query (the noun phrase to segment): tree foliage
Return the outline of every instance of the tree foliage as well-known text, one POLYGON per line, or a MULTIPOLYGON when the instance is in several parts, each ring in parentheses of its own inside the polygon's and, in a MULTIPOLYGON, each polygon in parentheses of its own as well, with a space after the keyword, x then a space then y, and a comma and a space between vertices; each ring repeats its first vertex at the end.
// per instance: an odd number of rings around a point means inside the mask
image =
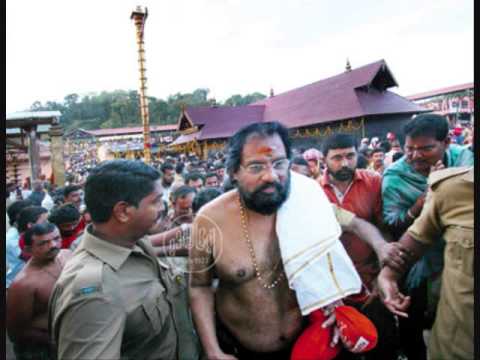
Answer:
MULTIPOLYGON (((66 95, 62 102, 48 101, 44 104, 36 100, 30 107, 30 111, 51 110, 59 110, 62 114, 61 121, 67 130, 75 128, 91 129, 136 126, 141 125, 140 112, 140 97, 136 90, 117 90, 110 92, 104 91, 100 93, 90 93, 82 96, 75 93, 66 95)), ((177 122, 182 106, 205 106, 210 104, 211 99, 208 98, 209 89, 201 88, 190 93, 170 95, 166 100, 148 96, 150 124, 155 125, 173 124, 177 122)), ((234 95, 219 105, 237 106, 246 105, 265 98, 265 95, 256 92, 245 96, 234 95)))

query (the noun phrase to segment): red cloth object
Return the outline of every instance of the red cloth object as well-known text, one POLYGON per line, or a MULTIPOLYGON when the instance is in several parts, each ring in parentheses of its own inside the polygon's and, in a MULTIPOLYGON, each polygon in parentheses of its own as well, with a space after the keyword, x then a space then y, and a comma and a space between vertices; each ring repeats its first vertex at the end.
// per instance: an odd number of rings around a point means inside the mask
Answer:
POLYGON ((303 153, 303 157, 306 161, 313 160, 317 160, 321 158, 322 157, 322 153, 318 150, 314 148, 312 148, 307 150, 303 153))
POLYGON ((390 132, 388 132, 386 136, 387 140, 392 140, 396 139, 396 135, 394 133, 390 132))
POLYGON ((82 216, 77 226, 76 226, 72 235, 64 237, 62 237, 61 246, 62 249, 69 249, 71 245, 78 237, 82 235, 84 230, 86 226, 86 222, 84 217, 82 216))
POLYGON ((329 347, 332 340, 333 332, 333 327, 322 328, 322 324, 326 319, 326 318, 321 310, 318 310, 311 313, 309 317, 311 322, 311 324, 307 327, 296 341, 293 348, 291 356, 291 360, 330 360, 335 358, 339 353, 341 349, 340 343, 338 343, 333 347, 329 347))
POLYGON ((462 135, 463 129, 459 127, 457 127, 453 129, 453 133, 455 136, 459 136, 462 135))
POLYGON ((378 337, 378 333, 376 327, 368 318, 353 307, 344 305, 336 307, 335 310, 337 325, 340 331, 340 338, 345 348, 349 351, 355 353, 362 353, 371 350, 377 345, 378 337))
POLYGON ((24 233, 21 233, 19 237, 19 246, 21 250, 21 254, 19 256, 22 260, 26 262, 31 258, 31 254, 28 253, 24 250, 25 246, 24 233))

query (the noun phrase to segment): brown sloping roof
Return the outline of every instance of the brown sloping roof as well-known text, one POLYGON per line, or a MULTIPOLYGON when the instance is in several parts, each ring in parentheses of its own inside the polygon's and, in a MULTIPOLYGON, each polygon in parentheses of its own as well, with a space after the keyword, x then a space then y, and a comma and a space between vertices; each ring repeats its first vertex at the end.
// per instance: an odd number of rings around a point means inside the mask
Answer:
MULTIPOLYGON (((141 133, 143 132, 143 127, 126 127, 124 128, 112 128, 92 130, 84 130, 89 133, 96 136, 106 136, 121 135, 141 133)), ((177 126, 175 123, 170 125, 150 125, 150 132, 172 131, 176 131, 177 126)))
POLYGON ((279 121, 288 127, 292 128, 376 114, 415 113, 424 111, 424 109, 412 102, 386 89, 397 84, 384 60, 376 62, 296 89, 254 103, 258 105, 265 105, 264 121, 279 121))
POLYGON ((442 95, 474 88, 474 83, 468 83, 464 84, 461 84, 434 90, 416 94, 405 97, 410 100, 417 100, 424 99, 436 96, 442 95))
POLYGON ((243 126, 256 122, 279 121, 289 128, 294 128, 341 120, 356 118, 372 115, 405 113, 410 114, 429 111, 409 100, 386 89, 397 86, 396 81, 384 60, 375 62, 352 70, 254 103, 250 105, 234 107, 190 107, 185 110, 185 114, 194 126, 198 126, 202 131, 197 138, 200 140, 230 137, 243 126))
POLYGON ((229 137, 242 127, 248 124, 263 121, 263 113, 266 106, 260 105, 249 105, 245 106, 239 106, 235 107, 229 106, 213 107, 209 106, 195 107, 188 107, 185 111, 194 124, 201 127, 201 133, 197 139, 202 140, 224 138, 229 137))

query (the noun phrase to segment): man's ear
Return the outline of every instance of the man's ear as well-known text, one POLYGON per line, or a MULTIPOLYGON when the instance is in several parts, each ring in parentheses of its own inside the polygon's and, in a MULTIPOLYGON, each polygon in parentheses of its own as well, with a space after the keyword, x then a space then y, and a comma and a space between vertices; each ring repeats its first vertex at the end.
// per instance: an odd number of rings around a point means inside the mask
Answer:
POLYGON ((120 201, 114 205, 112 213, 113 217, 119 222, 122 223, 126 223, 131 219, 132 213, 132 207, 134 206, 124 201, 120 201))
POLYGON ((445 147, 449 147, 448 146, 451 142, 451 137, 447 135, 447 136, 444 141, 445 147))

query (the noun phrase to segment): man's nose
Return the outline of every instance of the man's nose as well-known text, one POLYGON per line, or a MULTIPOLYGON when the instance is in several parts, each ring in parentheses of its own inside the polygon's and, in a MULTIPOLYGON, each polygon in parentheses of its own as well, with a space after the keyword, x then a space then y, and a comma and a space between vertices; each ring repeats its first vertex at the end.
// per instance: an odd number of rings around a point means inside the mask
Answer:
POLYGON ((415 148, 412 152, 412 159, 416 159, 421 158, 421 154, 422 155, 420 151, 416 149, 415 148))
POLYGON ((55 248, 59 246, 60 241, 56 239, 52 239, 49 243, 49 249, 51 249, 55 248))
POLYGON ((278 175, 271 165, 264 171, 264 173, 262 175, 262 180, 264 180, 266 182, 270 182, 270 183, 278 180, 278 175))

